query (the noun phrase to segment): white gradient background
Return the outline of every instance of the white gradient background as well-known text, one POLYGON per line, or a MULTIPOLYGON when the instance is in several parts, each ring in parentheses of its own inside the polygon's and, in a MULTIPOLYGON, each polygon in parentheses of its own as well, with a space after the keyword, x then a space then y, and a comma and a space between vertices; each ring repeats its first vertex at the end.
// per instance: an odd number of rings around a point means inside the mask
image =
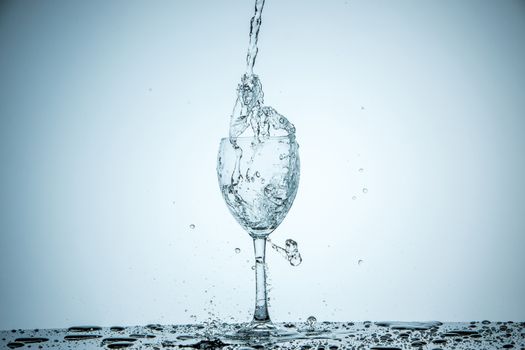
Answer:
MULTIPOLYGON (((268 252, 271 284, 271 314, 274 320, 299 320, 315 314, 319 320, 525 320, 525 119, 525 1, 344 1, 266 0, 256 71, 262 79, 266 101, 296 124, 302 164, 301 183, 294 207, 272 237, 278 244, 291 237, 298 241, 304 262, 295 269, 274 252, 268 252)), ((226 135, 237 84, 243 71, 253 0, 196 1, 1 1, 0 7, 0 329, 61 327, 80 324, 119 325, 192 322, 191 314, 205 321, 208 310, 226 320, 248 321, 253 305, 252 248, 250 238, 231 217, 220 195, 214 170, 219 139, 226 135)))

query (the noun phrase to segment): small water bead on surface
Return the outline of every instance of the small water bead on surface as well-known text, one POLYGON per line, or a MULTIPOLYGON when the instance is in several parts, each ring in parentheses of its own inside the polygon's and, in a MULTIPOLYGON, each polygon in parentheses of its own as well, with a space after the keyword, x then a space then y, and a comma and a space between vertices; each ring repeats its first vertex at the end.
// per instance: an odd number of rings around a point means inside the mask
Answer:
POLYGON ((235 248, 235 253, 238 254, 242 251, 241 250, 240 248, 235 248))
POLYGON ((368 189, 367 188, 363 188, 362 191, 364 194, 368 193, 368 189))
POLYGON ((50 339, 46 338, 38 337, 27 337, 25 338, 19 338, 15 339, 15 342, 27 344, 36 343, 41 343, 46 342, 50 339))
POLYGON ((68 335, 64 336, 64 340, 71 341, 80 341, 94 339, 100 338, 103 336, 96 334, 79 334, 75 335, 68 335))
MULTIPOLYGON (((115 343, 130 343, 130 344, 137 341, 138 340, 137 338, 127 337, 110 337, 102 339, 102 343, 103 345, 115 343)), ((128 346, 123 346, 126 347, 128 346)))
POLYGON ((196 226, 194 224, 190 224, 189 227, 191 229, 195 229, 196 226))
POLYGON ((120 326, 114 326, 109 328, 111 329, 109 330, 116 332, 121 332, 125 330, 125 328, 120 326))
POLYGON ((75 326, 68 328, 68 331, 71 332, 85 332, 100 331, 102 328, 98 326, 75 326))

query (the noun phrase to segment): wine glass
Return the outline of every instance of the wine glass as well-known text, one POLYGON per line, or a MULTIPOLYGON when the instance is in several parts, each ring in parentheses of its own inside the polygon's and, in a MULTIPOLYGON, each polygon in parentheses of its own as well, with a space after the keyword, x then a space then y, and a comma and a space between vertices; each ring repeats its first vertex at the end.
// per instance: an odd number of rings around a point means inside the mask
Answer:
POLYGON ((255 310, 252 322, 239 333, 246 335, 268 336, 279 335, 285 331, 272 324, 268 312, 267 302, 266 281, 265 249, 267 236, 275 230, 287 214, 295 198, 297 192, 300 174, 300 166, 297 141, 294 134, 283 136, 269 137, 262 139, 251 137, 222 138, 218 154, 217 173, 221 192, 230 211, 237 221, 250 235, 253 239, 255 256, 256 292, 255 310))

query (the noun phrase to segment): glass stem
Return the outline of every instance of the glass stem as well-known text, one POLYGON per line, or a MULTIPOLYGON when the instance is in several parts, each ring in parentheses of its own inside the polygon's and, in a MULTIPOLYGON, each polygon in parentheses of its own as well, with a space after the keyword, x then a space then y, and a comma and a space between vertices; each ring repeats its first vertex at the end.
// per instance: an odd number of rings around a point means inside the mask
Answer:
POLYGON ((265 255, 266 241, 266 237, 254 237, 253 239, 254 243, 255 259, 256 287, 256 296, 254 318, 254 322, 263 323, 267 323, 271 322, 268 312, 267 302, 266 279, 266 272, 265 255))

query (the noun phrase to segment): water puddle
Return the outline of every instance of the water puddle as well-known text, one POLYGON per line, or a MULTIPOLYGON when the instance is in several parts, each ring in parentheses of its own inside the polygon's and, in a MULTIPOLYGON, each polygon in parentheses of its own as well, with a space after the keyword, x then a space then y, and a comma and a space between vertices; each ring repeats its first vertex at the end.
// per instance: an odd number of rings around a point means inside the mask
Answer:
POLYGON ((290 322, 277 324, 282 328, 290 331, 287 335, 281 336, 234 338, 228 336, 242 328, 244 324, 229 324, 217 322, 215 332, 209 332, 203 324, 187 325, 154 325, 127 327, 72 327, 68 329, 26 330, 0 331, 0 348, 30 348, 64 350, 69 349, 162 349, 166 348, 181 349, 223 349, 227 350, 268 349, 314 349, 318 350, 357 349, 383 350, 404 349, 452 349, 456 350, 479 349, 525 349, 525 322, 464 322, 452 323, 430 322, 318 322, 314 316, 310 316, 306 322, 290 322))

